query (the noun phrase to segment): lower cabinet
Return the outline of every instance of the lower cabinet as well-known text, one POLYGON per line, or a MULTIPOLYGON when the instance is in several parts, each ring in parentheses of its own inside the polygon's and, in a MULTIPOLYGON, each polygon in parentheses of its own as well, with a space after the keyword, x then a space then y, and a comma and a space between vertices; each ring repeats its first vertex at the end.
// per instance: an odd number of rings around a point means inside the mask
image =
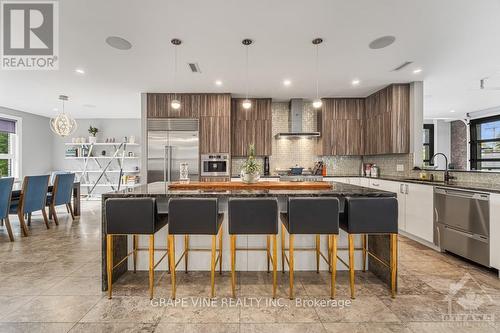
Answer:
POLYGON ((409 183, 402 184, 405 188, 405 231, 410 234, 418 237, 428 242, 433 243, 433 186, 409 183))
MULTIPOLYGON (((490 195, 490 240, 489 238, 490 246, 490 266, 495 268, 500 269, 500 194, 492 193, 490 195)), ((500 272, 499 275, 500 278, 500 272)))

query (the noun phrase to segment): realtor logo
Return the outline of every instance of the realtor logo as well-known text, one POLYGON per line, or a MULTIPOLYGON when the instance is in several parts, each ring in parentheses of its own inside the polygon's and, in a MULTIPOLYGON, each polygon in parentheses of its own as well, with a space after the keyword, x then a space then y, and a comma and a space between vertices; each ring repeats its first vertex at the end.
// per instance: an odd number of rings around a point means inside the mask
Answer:
POLYGON ((58 70, 58 2, 54 1, 1 1, 1 25, 2 29, 1 38, 1 64, 0 68, 6 70, 58 70))

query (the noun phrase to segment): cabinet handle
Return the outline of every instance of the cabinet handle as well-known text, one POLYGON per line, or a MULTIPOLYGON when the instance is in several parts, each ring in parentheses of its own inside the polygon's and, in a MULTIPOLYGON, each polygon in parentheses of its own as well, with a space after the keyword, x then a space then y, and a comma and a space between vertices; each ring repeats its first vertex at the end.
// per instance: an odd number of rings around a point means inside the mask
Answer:
POLYGON ((406 183, 405 188, 405 194, 408 194, 409 192, 409 187, 406 183))
POLYGON ((377 186, 378 188, 379 184, 377 183, 372 183, 373 186, 377 186))
POLYGON ((400 184, 400 190, 399 190, 401 194, 404 194, 403 188, 404 184, 400 184))

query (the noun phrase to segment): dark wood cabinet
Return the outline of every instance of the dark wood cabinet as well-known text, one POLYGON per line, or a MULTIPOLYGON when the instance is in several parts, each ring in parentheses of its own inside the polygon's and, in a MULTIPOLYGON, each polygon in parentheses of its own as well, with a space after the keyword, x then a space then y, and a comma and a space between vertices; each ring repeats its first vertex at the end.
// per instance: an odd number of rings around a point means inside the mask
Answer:
POLYGON ((393 84, 369 96, 365 100, 365 113, 366 111, 364 131, 365 143, 364 155, 369 155, 399 153, 409 153, 410 132, 409 119, 409 95, 410 89, 409 84, 393 84))
POLYGON ((252 107, 247 110, 242 107, 242 103, 243 99, 236 98, 231 100, 231 152, 232 156, 248 156, 248 144, 255 144, 256 156, 268 156, 272 154, 272 113, 271 104, 272 100, 270 98, 260 99, 251 99, 252 103, 252 107))
POLYGON ((330 98, 328 99, 323 99, 323 106, 321 112, 321 149, 322 155, 359 155, 363 154, 363 139, 364 133, 363 129, 364 121, 364 113, 365 102, 363 98, 330 98))
POLYGON ((149 93, 147 96, 147 114, 148 118, 195 118, 199 119, 200 154, 209 153, 230 153, 231 136, 230 131, 231 99, 230 94, 217 94, 201 93, 187 94, 157 93, 149 93), (178 110, 174 110, 170 105, 175 97, 181 102, 181 106, 178 110))

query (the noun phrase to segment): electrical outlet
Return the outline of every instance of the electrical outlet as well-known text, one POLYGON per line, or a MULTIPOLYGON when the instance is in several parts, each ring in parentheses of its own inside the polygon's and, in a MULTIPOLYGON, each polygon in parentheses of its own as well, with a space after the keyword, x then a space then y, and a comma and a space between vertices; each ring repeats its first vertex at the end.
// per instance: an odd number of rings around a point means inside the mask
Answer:
POLYGON ((404 170, 404 165, 402 164, 397 164, 397 171, 399 172, 403 172, 404 170))

